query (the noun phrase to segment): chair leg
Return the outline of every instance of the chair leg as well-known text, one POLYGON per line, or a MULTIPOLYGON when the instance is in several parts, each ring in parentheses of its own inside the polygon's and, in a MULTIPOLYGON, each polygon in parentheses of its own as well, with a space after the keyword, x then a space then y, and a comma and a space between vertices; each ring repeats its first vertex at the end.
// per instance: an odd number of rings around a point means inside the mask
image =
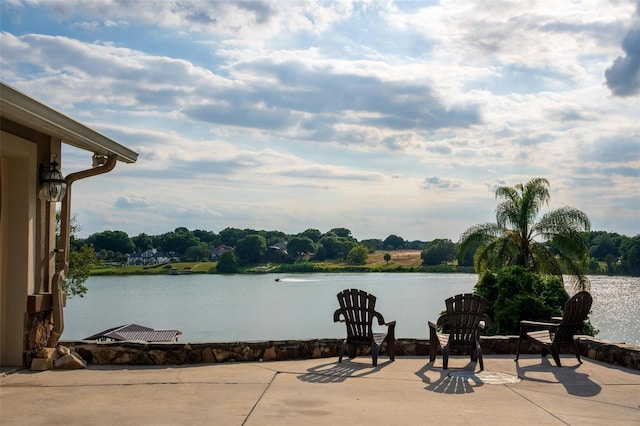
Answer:
POLYGON ((347 344, 346 341, 344 341, 341 346, 339 353, 339 356, 338 363, 341 363, 342 361, 342 359, 345 353, 347 344))
POLYGON ((387 342, 387 352, 391 361, 394 361, 395 359, 395 339, 391 339, 391 340, 387 342))
POLYGON ((371 348, 372 356, 372 363, 373 367, 376 367, 377 365, 378 354, 380 346, 374 343, 371 348))
POLYGON ((582 364, 581 358, 580 355, 580 351, 578 343, 578 341, 574 339, 573 343, 576 357, 579 363, 582 364))
POLYGON ((515 361, 518 361, 520 353, 520 351, 521 343, 524 337, 525 339, 527 335, 526 330, 526 329, 521 323, 518 341, 516 349, 516 354, 515 361))
POLYGON ((447 345, 446 347, 442 347, 443 366, 443 369, 448 369, 449 350, 449 348, 447 345))
POLYGON ((477 359, 480 366, 480 371, 483 371, 484 369, 483 359, 481 347, 479 343, 477 343, 477 350, 476 348, 477 355, 477 359))
POLYGON ((552 344, 550 348, 550 351, 555 362, 558 367, 561 367, 561 365, 558 348, 557 346, 552 344))

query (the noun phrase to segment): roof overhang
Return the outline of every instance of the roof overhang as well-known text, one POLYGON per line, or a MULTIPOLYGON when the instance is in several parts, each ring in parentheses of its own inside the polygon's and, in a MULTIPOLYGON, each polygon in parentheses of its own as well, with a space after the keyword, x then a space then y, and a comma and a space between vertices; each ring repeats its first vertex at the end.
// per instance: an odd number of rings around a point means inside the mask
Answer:
POLYGON ((95 131, 7 85, 0 81, 0 113, 2 117, 45 134, 60 138, 62 142, 80 149, 103 155, 116 155, 118 160, 127 163, 134 163, 137 159, 138 153, 95 131))

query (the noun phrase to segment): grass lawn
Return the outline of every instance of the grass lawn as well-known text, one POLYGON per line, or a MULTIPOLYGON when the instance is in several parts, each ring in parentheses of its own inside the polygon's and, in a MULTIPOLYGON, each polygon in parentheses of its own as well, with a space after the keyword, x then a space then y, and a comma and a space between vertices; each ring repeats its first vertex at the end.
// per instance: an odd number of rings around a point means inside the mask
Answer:
POLYGON ((380 266, 387 266, 386 262, 384 258, 385 253, 389 253, 391 257, 388 266, 417 267, 421 266, 422 261, 420 257, 421 251, 419 250, 399 250, 397 251, 378 251, 369 254, 367 265, 379 267, 380 266))

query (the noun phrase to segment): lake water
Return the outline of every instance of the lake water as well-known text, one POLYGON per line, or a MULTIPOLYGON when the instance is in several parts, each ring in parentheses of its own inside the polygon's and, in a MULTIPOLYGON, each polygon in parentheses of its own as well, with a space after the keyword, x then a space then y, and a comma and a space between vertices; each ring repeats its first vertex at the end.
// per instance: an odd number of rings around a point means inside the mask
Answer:
MULTIPOLYGON (((436 319, 444 306, 444 299, 456 294, 471 291, 478 278, 475 274, 389 273, 314 273, 287 275, 202 275, 107 277, 90 277, 86 284, 88 291, 84 298, 74 297, 67 302, 63 340, 79 340, 103 330, 125 324, 134 323, 158 329, 176 329, 182 331, 180 342, 273 340, 344 337, 344 325, 333 323, 333 313, 338 306, 336 294, 346 288, 358 288, 377 295, 377 309, 388 320, 397 320, 396 336, 403 338, 428 338, 427 321, 436 319)), ((591 291, 594 298, 591 321, 595 328, 600 330, 599 338, 640 345, 640 278, 593 276, 591 291)))

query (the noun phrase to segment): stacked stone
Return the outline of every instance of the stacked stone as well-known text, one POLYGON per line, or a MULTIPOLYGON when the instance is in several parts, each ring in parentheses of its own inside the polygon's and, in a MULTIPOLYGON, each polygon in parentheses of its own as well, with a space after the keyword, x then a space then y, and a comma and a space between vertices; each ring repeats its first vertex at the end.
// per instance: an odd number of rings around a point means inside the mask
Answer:
MULTIPOLYGON (((75 354, 90 364, 109 365, 170 365, 233 362, 273 361, 336 357, 342 343, 342 339, 311 339, 305 340, 210 343, 179 343, 175 342, 161 343, 133 342, 64 342, 75 349, 75 354)), ((589 336, 581 336, 579 344, 581 356, 607 363, 640 370, 640 346, 595 339, 589 336)), ((481 343, 483 354, 515 354, 518 341, 518 336, 483 336, 481 343)), ((429 356, 429 340, 403 338, 396 340, 396 356, 429 356)), ((541 354, 539 345, 522 343, 521 354, 541 354)), ((371 350, 368 346, 358 347, 357 355, 367 356, 371 350)), ((566 345, 561 348, 561 353, 570 353, 571 349, 570 345, 566 345)), ((382 354, 386 354, 386 349, 383 345, 382 354)))
POLYGON ((47 347, 40 349, 32 360, 30 369, 36 371, 41 371, 48 370, 53 368, 58 369, 75 369, 86 368, 87 362, 72 348, 64 346, 60 346, 56 348, 47 348, 47 347))

